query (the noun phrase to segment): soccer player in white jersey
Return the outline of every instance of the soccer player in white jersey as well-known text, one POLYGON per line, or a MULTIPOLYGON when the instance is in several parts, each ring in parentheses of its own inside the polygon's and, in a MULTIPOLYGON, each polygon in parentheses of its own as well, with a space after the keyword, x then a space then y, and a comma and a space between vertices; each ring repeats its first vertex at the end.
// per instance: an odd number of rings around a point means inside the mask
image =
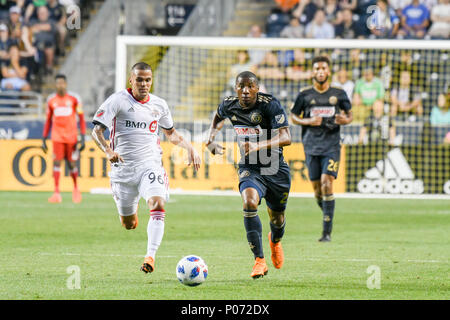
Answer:
POLYGON ((104 151, 111 164, 110 178, 112 191, 122 225, 127 229, 136 229, 138 222, 137 210, 140 197, 144 198, 150 208, 150 217, 147 228, 148 240, 147 252, 141 270, 146 273, 153 272, 155 268, 155 255, 163 238, 165 213, 164 206, 169 197, 168 190, 168 178, 162 164, 162 151, 157 130, 161 128, 170 142, 187 150, 189 163, 193 165, 196 171, 200 168, 201 158, 191 144, 183 139, 174 127, 170 111, 165 100, 149 93, 152 83, 152 68, 144 62, 138 62, 132 67, 129 81, 131 88, 122 90, 113 94, 100 106, 93 119, 94 126, 92 137, 100 149, 104 151), (109 143, 104 137, 104 132, 107 127, 110 132, 110 139, 109 143))

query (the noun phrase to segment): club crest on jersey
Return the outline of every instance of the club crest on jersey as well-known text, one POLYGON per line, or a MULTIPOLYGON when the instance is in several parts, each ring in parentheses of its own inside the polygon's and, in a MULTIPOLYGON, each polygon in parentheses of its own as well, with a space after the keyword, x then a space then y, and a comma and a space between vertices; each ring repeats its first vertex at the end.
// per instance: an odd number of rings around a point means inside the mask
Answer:
POLYGON ((281 115, 276 115, 275 117, 275 121, 279 124, 283 124, 285 122, 285 118, 284 114, 279 114, 281 115))
POLYGON ((333 107, 323 107, 319 106, 311 109, 311 116, 314 117, 316 116, 325 118, 329 117, 333 117, 335 114, 335 108, 333 107))
POLYGON ((329 103, 332 105, 336 105, 338 100, 337 101, 337 97, 335 96, 331 96, 329 99, 329 103))
POLYGON ((241 136, 248 137, 254 137, 259 136, 262 134, 262 130, 260 126, 253 127, 245 126, 235 126, 234 128, 236 133, 238 137, 243 137, 241 136))
POLYGON ((262 115, 258 112, 253 112, 251 115, 251 122, 257 124, 261 122, 262 120, 262 115))
POLYGON ((248 170, 244 170, 239 173, 239 177, 242 178, 250 176, 250 172, 248 170))

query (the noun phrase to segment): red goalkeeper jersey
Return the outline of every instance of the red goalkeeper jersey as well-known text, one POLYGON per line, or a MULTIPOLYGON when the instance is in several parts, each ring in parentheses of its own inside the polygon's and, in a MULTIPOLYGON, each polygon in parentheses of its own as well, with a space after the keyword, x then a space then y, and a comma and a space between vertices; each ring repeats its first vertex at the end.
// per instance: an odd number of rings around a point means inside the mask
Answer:
POLYGON ((81 134, 85 134, 86 130, 86 126, 80 98, 75 94, 68 92, 64 96, 60 96, 55 93, 49 96, 47 100, 47 119, 44 127, 43 136, 47 137, 51 126, 51 139, 56 142, 71 143, 77 143, 77 113, 80 121, 80 128, 81 134))

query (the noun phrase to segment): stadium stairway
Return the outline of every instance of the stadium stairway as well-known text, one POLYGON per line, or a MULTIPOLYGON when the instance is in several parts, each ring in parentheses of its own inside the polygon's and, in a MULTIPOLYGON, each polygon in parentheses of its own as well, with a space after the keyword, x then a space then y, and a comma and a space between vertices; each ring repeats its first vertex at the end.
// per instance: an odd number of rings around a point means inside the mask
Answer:
MULTIPOLYGON (((224 56, 224 50, 211 50, 206 60, 200 65, 195 77, 188 88, 185 95, 181 97, 181 103, 176 107, 177 113, 182 120, 186 120, 199 119, 208 120, 211 114, 216 108, 224 94, 228 80, 227 76, 229 67, 236 62, 236 52, 232 50, 224 56), (220 61, 219 65, 216 61, 220 61)), ((271 10, 275 5, 274 0, 239 0, 236 5, 234 17, 229 23, 226 29, 223 33, 223 36, 233 37, 245 37, 253 24, 259 24, 264 31, 265 22, 271 10)))
POLYGON ((88 5, 81 10, 82 21, 80 30, 69 30, 67 34, 66 41, 65 52, 64 56, 55 56, 54 66, 51 74, 39 74, 38 77, 37 85, 41 92, 44 98, 46 97, 55 91, 54 84, 54 77, 59 71, 69 53, 73 49, 81 35, 86 29, 90 21, 95 15, 102 5, 105 0, 96 0, 92 1, 85 1, 88 5))

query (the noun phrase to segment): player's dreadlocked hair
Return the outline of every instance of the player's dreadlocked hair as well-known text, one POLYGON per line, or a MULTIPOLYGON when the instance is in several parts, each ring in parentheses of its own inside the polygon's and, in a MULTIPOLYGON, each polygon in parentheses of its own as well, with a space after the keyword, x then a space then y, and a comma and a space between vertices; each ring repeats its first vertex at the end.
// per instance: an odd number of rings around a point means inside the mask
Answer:
POLYGON ((138 70, 148 70, 152 71, 152 69, 150 65, 144 62, 138 62, 132 66, 131 71, 138 70))

